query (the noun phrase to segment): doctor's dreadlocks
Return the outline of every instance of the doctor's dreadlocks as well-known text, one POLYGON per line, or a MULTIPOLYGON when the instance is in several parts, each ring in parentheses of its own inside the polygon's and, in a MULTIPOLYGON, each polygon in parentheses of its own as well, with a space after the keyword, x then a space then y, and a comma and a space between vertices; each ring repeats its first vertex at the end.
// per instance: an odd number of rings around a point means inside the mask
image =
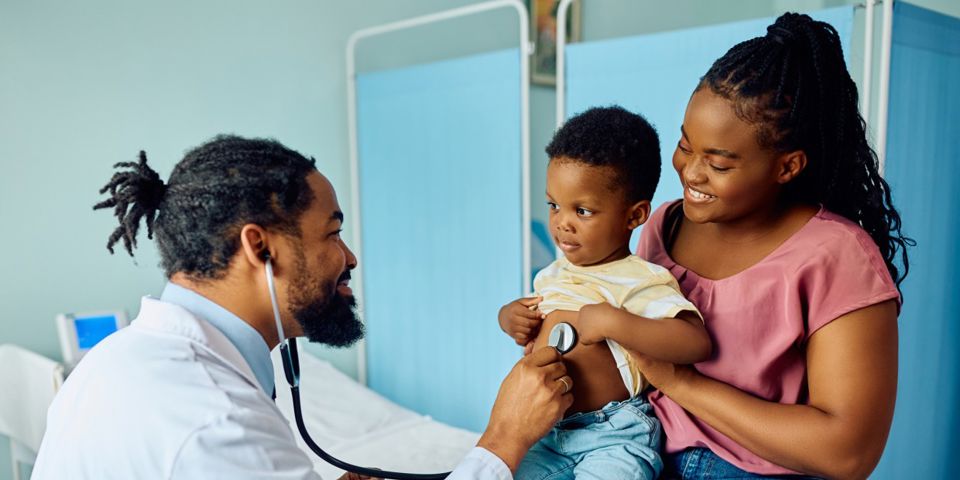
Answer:
POLYGON ((141 220, 145 219, 149 239, 155 234, 161 257, 161 265, 168 277, 177 272, 183 272, 196 279, 215 279, 222 274, 239 247, 239 232, 244 224, 251 223, 293 235, 299 235, 298 219, 314 198, 306 179, 308 173, 316 171, 315 162, 273 140, 265 139, 248 139, 236 136, 219 136, 191 151, 175 166, 167 184, 148 166, 145 152, 139 152, 139 162, 119 162, 113 167, 120 169, 101 190, 101 194, 109 192, 110 198, 96 204, 93 209, 112 208, 120 224, 109 237, 107 248, 113 254, 116 242, 122 240, 125 249, 132 257, 141 220))
POLYGON ((804 150, 809 163, 800 175, 786 186, 785 192, 792 200, 824 206, 829 210, 856 222, 872 237, 884 258, 889 273, 899 286, 910 269, 906 247, 915 245, 914 241, 901 233, 901 217, 892 204, 889 184, 879 175, 877 158, 867 141, 865 123, 859 112, 857 87, 847 71, 838 32, 830 25, 796 13, 786 13, 768 27, 766 36, 754 38, 738 44, 717 60, 702 78, 697 89, 708 87, 715 93, 733 102, 737 115, 757 127, 759 145, 780 152, 804 150), (895 261, 899 250, 904 270, 901 274, 895 261))

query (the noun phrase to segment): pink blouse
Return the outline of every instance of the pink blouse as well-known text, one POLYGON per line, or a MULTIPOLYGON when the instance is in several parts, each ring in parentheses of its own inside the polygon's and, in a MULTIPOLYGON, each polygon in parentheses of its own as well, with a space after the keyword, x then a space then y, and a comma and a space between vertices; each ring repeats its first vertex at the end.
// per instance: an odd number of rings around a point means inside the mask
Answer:
MULTIPOLYGON (((822 209, 801 228, 765 258, 738 274, 717 281, 703 278, 672 260, 664 246, 663 231, 668 202, 656 210, 643 230, 637 250, 639 256, 669 269, 677 279, 683 292, 700 310, 714 345, 714 354, 710 360, 696 364, 696 369, 703 374, 766 400, 787 404, 805 404, 808 400, 805 359, 806 342, 815 331, 839 317, 861 308, 899 297, 898 291, 888 272, 877 246, 864 230, 844 217, 822 209)), ((657 390, 648 395, 666 434, 665 451, 672 453, 691 447, 704 447, 743 470, 759 474, 789 474, 796 473, 759 457, 687 412, 679 405, 657 390)))

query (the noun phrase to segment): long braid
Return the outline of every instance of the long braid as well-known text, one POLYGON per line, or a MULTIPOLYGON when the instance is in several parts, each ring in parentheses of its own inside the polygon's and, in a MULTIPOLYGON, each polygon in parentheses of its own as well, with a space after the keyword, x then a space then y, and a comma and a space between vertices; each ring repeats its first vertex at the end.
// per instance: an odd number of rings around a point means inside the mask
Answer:
POLYGON ((807 15, 786 12, 767 28, 767 35, 740 43, 715 62, 701 80, 699 88, 707 87, 717 94, 732 101, 739 116, 758 127, 758 141, 763 146, 781 152, 804 150, 808 159, 808 166, 784 191, 794 201, 818 204, 859 224, 877 244, 892 278, 900 285, 910 269, 906 247, 916 245, 913 240, 902 235, 900 215, 893 205, 889 186, 879 173, 876 154, 867 142, 865 123, 859 112, 857 88, 846 68, 839 36, 830 24, 813 20, 807 15), (898 254, 903 271, 897 266, 898 254))

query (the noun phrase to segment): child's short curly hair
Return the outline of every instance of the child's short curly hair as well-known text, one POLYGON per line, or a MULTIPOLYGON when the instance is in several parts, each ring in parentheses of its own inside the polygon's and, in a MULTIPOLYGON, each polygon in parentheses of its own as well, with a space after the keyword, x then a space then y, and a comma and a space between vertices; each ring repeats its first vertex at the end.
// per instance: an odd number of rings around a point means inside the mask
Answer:
POLYGON ((614 186, 622 189, 630 203, 652 199, 660 177, 661 165, 659 138, 654 127, 643 117, 617 106, 591 108, 569 119, 555 134, 546 151, 551 160, 566 159, 594 166, 610 166, 615 170, 614 186))

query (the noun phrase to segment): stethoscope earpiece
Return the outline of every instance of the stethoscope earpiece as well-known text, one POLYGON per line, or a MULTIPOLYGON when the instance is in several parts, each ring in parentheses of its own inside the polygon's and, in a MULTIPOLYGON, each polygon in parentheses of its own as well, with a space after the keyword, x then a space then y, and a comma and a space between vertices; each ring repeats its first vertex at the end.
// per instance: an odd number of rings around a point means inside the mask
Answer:
POLYGON ((272 264, 269 253, 264 254, 265 260, 265 274, 269 292, 273 313, 275 318, 279 343, 282 345, 285 339, 284 331, 282 325, 278 304, 274 279, 274 274, 272 264))

